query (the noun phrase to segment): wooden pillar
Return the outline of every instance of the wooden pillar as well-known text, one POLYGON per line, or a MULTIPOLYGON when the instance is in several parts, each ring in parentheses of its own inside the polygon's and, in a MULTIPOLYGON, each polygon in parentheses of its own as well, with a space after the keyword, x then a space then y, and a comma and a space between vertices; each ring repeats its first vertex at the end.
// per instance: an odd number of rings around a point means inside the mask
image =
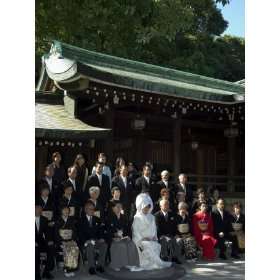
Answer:
POLYGON ((197 188, 199 188, 203 187, 203 177, 202 177, 204 174, 204 152, 202 147, 198 147, 198 149, 196 151, 196 159, 197 157, 196 164, 197 162, 196 168, 196 172, 198 176, 197 181, 197 188))
POLYGON ((178 178, 177 177, 181 171, 181 130, 181 119, 179 119, 174 122, 173 135, 173 168, 174 178, 178 178))
POLYGON ((227 174, 228 178, 227 183, 227 191, 230 192, 234 192, 235 190, 235 183, 233 177, 236 173, 236 138, 239 134, 239 131, 237 127, 230 127, 226 129, 225 128, 224 134, 227 138, 227 174))
POLYGON ((236 163, 236 137, 228 137, 227 140, 227 150, 228 156, 227 173, 228 177, 227 186, 227 191, 230 192, 234 192, 235 190, 235 185, 234 181, 232 177, 235 176, 236 168, 235 169, 236 163))
POLYGON ((112 110, 106 112, 105 117, 105 127, 111 129, 111 131, 107 137, 106 135, 105 144, 105 151, 104 151, 107 157, 107 162, 108 162, 114 165, 114 125, 114 116, 115 114, 114 109, 110 109, 112 110))

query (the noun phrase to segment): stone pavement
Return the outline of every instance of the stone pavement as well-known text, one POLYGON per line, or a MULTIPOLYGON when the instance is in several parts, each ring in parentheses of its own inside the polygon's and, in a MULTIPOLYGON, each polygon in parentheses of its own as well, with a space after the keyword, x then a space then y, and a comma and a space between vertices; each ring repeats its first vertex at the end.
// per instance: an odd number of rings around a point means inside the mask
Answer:
MULTIPOLYGON (((177 278, 174 273, 174 278, 172 273, 162 270, 152 274, 145 274, 145 272, 134 272, 130 274, 132 275, 131 279, 140 278, 134 277, 133 273, 137 273, 137 274, 142 276, 142 279, 154 279, 189 280, 232 280, 236 279, 241 280, 245 279, 245 262, 244 258, 240 260, 234 260, 230 259, 226 261, 218 260, 211 262, 202 261, 202 260, 192 263, 188 263, 181 265, 177 268, 181 272, 183 268, 185 271, 184 276, 177 278), (150 276, 153 275, 153 278, 150 276)), ((75 277, 68 278, 75 280, 93 280, 116 279, 111 277, 107 278, 101 275, 97 276, 92 276, 87 274, 86 270, 83 266, 78 273, 77 272, 75 277)), ((59 280, 66 279, 61 271, 54 272, 55 279, 59 280)), ((114 272, 114 276, 118 276, 117 274, 122 272, 114 272)), ((119 277, 117 279, 123 279, 125 278, 119 277)), ((177 276, 179 275, 177 272, 177 276)))

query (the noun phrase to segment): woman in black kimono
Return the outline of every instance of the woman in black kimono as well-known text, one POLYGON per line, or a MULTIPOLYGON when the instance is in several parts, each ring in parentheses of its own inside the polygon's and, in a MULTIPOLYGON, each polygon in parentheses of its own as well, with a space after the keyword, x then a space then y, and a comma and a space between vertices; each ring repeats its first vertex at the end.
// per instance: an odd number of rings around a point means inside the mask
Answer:
POLYGON ((77 234, 76 223, 73 217, 69 217, 70 210, 67 206, 63 206, 61 210, 61 215, 58 219, 55 224, 55 239, 57 251, 59 252, 59 257, 63 255, 64 268, 64 272, 66 277, 76 276, 74 272, 78 267, 79 249, 77 245, 77 234))
POLYGON ((121 203, 117 202, 111 202, 112 210, 110 215, 106 223, 109 235, 109 241, 111 244, 110 248, 111 260, 110 267, 116 271, 119 271, 123 266, 131 270, 136 270, 136 268, 139 264, 138 252, 135 244, 131 239, 131 231, 127 220, 125 215, 121 214, 122 208, 121 203))
POLYGON ((180 239, 183 244, 184 251, 184 255, 187 260, 196 260, 198 256, 197 244, 196 243, 195 238, 192 236, 191 231, 192 233, 191 224, 191 220, 188 213, 188 206, 186 202, 180 202, 178 206, 178 213, 175 218, 177 228, 176 237, 180 239))
POLYGON ((54 171, 53 179, 60 185, 62 184, 62 182, 66 180, 66 172, 64 167, 61 163, 62 158, 60 153, 58 152, 54 152, 52 155, 52 164, 54 171))

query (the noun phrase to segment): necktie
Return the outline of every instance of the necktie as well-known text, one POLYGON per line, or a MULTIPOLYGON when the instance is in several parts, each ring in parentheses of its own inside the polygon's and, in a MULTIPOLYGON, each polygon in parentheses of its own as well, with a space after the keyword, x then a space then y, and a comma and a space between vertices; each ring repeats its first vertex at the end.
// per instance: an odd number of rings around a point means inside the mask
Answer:
POLYGON ((90 216, 89 224, 91 228, 92 226, 92 216, 90 216))

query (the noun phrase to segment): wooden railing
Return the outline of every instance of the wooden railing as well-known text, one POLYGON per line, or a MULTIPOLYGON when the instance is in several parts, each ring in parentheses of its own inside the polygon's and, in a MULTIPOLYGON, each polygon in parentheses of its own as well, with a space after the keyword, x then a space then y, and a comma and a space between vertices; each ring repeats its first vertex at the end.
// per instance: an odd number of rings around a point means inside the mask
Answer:
POLYGON ((199 187, 203 187, 208 189, 210 187, 217 187, 221 192, 226 193, 243 193, 244 196, 245 188, 245 177, 243 176, 233 176, 211 175, 204 175, 192 174, 188 174, 188 183, 194 187, 195 188, 199 187))

